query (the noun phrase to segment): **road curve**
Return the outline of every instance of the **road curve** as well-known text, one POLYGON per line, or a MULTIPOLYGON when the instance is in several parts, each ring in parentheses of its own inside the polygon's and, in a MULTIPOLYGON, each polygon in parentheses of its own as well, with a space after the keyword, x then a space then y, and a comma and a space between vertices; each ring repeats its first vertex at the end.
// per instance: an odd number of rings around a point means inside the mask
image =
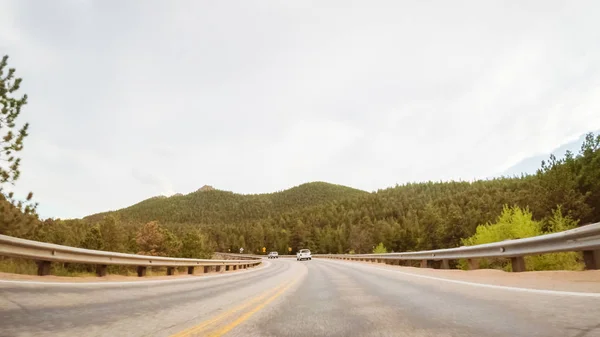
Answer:
POLYGON ((223 275, 147 284, 49 286, 36 284, 0 283, 0 336, 302 336, 544 336, 600 337, 600 298, 523 292, 504 289, 480 288, 467 285, 420 278, 364 264, 325 260, 297 262, 293 259, 266 260, 267 265, 259 269, 223 275))

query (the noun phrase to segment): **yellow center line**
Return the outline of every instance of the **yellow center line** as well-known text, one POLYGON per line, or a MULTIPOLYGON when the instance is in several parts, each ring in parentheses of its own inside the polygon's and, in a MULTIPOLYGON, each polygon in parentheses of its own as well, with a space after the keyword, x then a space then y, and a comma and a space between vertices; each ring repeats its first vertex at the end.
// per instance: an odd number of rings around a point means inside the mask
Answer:
POLYGON ((181 331, 170 336, 171 337, 184 337, 191 336, 200 332, 212 324, 224 319, 231 315, 248 307, 255 303, 260 301, 266 297, 270 294, 285 286, 285 284, 274 289, 270 289, 250 299, 238 306, 228 310, 213 318, 205 321, 197 325, 185 330, 181 331))
POLYGON ((266 300, 234 321, 220 329, 221 330, 216 331, 209 336, 214 337, 218 337, 222 336, 234 328, 247 320, 256 313, 262 309, 267 305, 276 299, 280 296, 292 286, 296 281, 296 280, 289 282, 289 283, 266 300))

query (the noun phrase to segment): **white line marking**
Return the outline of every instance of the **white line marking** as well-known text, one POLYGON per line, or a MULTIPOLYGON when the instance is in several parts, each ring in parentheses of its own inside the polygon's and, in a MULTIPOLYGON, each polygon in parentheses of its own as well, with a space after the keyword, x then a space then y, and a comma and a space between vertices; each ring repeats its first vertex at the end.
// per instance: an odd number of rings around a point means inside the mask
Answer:
POLYGON ((122 287, 120 286, 136 285, 155 284, 168 283, 200 281, 204 279, 209 279, 222 277, 226 277, 248 273, 249 273, 265 269, 272 264, 268 261, 262 261, 262 266, 256 267, 243 271, 232 273, 201 276, 195 278, 193 277, 179 278, 168 280, 158 280, 136 281, 117 281, 95 282, 48 282, 40 281, 0 280, 0 283, 10 284, 25 285, 25 284, 32 285, 70 286, 96 286, 101 285, 122 287))
MULTIPOLYGON (((472 286, 495 289, 515 291, 532 293, 563 296, 572 296, 587 297, 600 298, 600 293, 573 292, 567 291, 561 291, 537 289, 513 287, 472 282, 449 279, 403 272, 398 270, 389 269, 366 265, 362 265, 363 267, 376 269, 400 274, 410 276, 433 280, 472 286)), ((318 260, 342 264, 351 264, 354 262, 344 262, 326 259, 320 259, 318 260)))

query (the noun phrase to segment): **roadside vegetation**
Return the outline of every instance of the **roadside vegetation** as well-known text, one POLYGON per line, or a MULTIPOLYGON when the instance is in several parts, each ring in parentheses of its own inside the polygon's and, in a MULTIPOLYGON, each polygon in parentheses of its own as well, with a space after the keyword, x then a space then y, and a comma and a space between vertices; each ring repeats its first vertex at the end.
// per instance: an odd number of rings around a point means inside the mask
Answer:
MULTIPOLYGON (((28 132, 28 124, 19 124, 17 118, 27 101, 26 95, 15 97, 21 81, 14 78, 15 70, 6 70, 7 59, 3 57, 0 75, 0 132, 4 132, 0 177, 3 188, 0 194, 0 233, 34 240, 90 249, 175 257, 208 258, 215 252, 237 252, 242 246, 248 254, 275 251, 286 255, 307 247, 314 253, 356 253, 413 251, 456 247, 525 237, 560 231, 600 220, 600 135, 588 134, 578 153, 567 153, 564 158, 551 157, 542 163, 536 174, 470 182, 460 181, 409 183, 369 193, 348 187, 320 182, 307 183, 287 190, 267 194, 243 195, 211 188, 203 188, 187 195, 164 196, 154 197, 120 210, 91 215, 82 219, 38 219, 31 194, 20 202, 8 189, 18 181, 20 160, 16 157, 28 132)), ((558 269, 581 270, 581 257, 576 252, 527 257, 527 267, 533 270, 558 269)), ((31 272, 34 265, 17 260, 1 258, 0 271, 31 272)), ((509 262, 501 259, 482 260, 482 266, 503 269, 509 268, 509 262)), ((91 273, 89 267, 68 265, 56 268, 64 268, 66 273, 91 273)), ((129 273, 126 268, 111 267, 111 273, 129 273)))
MULTIPOLYGON (((474 235, 461 241, 466 246, 483 244, 530 237, 559 232, 577 227, 577 222, 568 216, 563 216, 560 206, 552 212, 552 216, 542 221, 534 220, 532 214, 527 208, 523 209, 517 206, 508 208, 506 205, 495 223, 490 223, 478 226, 474 235)), ((583 270, 582 254, 578 252, 564 252, 525 257, 527 270, 537 271, 544 270, 583 270)), ((502 258, 486 258, 478 261, 481 268, 503 269, 507 271, 511 270, 510 259, 502 258)), ((460 269, 469 270, 466 260, 459 260, 460 269)))

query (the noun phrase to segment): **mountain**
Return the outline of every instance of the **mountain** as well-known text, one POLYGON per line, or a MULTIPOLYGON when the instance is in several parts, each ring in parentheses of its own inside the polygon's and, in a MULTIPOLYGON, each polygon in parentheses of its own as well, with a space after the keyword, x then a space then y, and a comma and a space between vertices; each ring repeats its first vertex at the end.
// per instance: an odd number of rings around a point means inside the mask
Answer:
POLYGON ((215 190, 215 188, 209 185, 204 185, 204 186, 197 190, 198 191, 208 191, 215 190))
POLYGON ((216 189, 210 186, 206 185, 196 191, 186 195, 177 194, 170 197, 153 197, 131 206, 119 210, 94 214, 83 219, 93 222, 98 221, 107 215, 111 214, 126 222, 145 222, 157 220, 163 223, 223 223, 240 222, 278 216, 283 213, 289 212, 313 206, 369 194, 370 193, 345 186, 321 182, 311 182, 278 192, 263 194, 253 194, 245 195, 216 189))
MULTIPOLYGON (((578 153, 584 140, 585 140, 586 134, 582 134, 578 139, 560 146, 549 153, 532 156, 524 159, 518 163, 497 175, 500 176, 519 176, 522 174, 535 174, 540 167, 542 161, 547 161, 551 154, 558 158, 562 158, 568 150, 573 153, 578 153)), ((600 134, 600 130, 593 132, 595 134, 600 134)))

